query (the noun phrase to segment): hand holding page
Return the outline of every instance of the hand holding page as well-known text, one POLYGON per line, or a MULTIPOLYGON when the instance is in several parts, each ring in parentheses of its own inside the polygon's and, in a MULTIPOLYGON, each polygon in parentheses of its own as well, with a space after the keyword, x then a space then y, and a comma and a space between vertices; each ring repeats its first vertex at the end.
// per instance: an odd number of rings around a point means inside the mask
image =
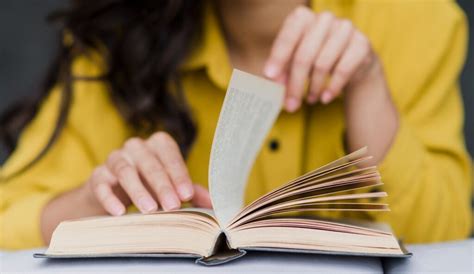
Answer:
POLYGON ((60 258, 93 257, 195 257, 202 264, 218 264, 243 256, 247 250, 375 256, 392 256, 405 257, 411 255, 399 244, 387 225, 352 221, 323 220, 312 217, 294 217, 294 213, 334 210, 339 211, 388 211, 388 205, 376 202, 361 202, 360 199, 379 198, 387 196, 385 192, 367 192, 354 194, 354 190, 383 185, 376 167, 359 168, 359 164, 369 159, 364 148, 299 177, 257 199, 243 208, 243 196, 246 181, 252 165, 264 139, 274 122, 280 110, 284 94, 283 87, 269 81, 238 70, 234 70, 219 119, 213 143, 209 168, 210 190, 214 213, 201 209, 187 209, 149 214, 140 214, 117 217, 97 217, 63 222, 56 228, 46 254, 36 254, 35 257, 60 258))

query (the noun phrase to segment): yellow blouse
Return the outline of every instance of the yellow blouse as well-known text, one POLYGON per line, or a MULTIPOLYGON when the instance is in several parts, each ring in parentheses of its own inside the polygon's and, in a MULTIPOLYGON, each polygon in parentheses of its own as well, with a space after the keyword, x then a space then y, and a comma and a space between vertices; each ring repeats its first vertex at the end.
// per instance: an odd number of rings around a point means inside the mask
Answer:
MULTIPOLYGON (((470 159, 466 151, 462 134, 463 112, 458 83, 458 77, 466 54, 466 20, 461 10, 452 1, 341 1, 319 0, 311 5, 315 11, 329 10, 339 16, 348 18, 369 37, 383 63, 394 101, 401 115, 401 124, 394 142, 380 168, 391 209, 390 213, 343 213, 344 217, 352 217, 389 222, 398 236, 408 242, 426 242, 459 239, 467 236, 471 228, 470 205, 471 182, 470 159)), ((69 118, 60 137, 44 158, 22 175, 0 183, 0 248, 8 249, 29 248, 43 245, 40 233, 40 213, 44 205, 56 195, 83 184, 88 178, 93 168, 103 162, 111 151, 120 147, 126 139, 134 135, 112 102, 105 83, 77 80, 74 85, 74 98, 69 118)), ((281 113, 257 159, 249 179, 246 198, 248 202, 304 172, 320 166, 345 154, 343 146, 344 125, 342 100, 338 99, 329 105, 306 106, 295 114, 281 113), (279 143, 277 150, 272 150, 269 144, 273 140, 279 143)), ((206 185, 210 149, 217 120, 231 71, 227 50, 214 13, 208 8, 205 18, 205 31, 200 43, 182 68, 182 82, 199 130, 196 142, 187 161, 193 181, 206 185)), ((5 176, 21 167, 35 156, 46 143, 51 134, 57 117, 60 94, 58 85, 43 103, 38 114, 23 132, 17 148, 2 168, 0 175, 5 176)), ((80 57, 73 64, 74 75, 91 76, 100 74, 105 68, 98 57, 80 57)), ((341 213, 323 212, 324 217, 340 217, 341 213)))

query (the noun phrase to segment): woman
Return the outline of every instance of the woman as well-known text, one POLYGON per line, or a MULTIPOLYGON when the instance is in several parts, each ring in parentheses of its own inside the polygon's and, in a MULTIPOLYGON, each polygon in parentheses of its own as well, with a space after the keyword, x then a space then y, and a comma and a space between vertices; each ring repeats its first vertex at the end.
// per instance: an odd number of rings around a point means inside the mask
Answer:
MULTIPOLYGON (((65 36, 60 54, 48 78, 41 105, 23 110, 38 110, 24 130, 12 154, 2 169, 1 202, 2 248, 25 248, 47 244, 54 229, 61 220, 105 214, 122 215, 131 204, 143 213, 180 208, 185 202, 201 207, 211 207, 206 187, 209 153, 214 130, 232 66, 267 77, 287 86, 284 108, 258 158, 250 176, 246 199, 250 201, 294 177, 365 145, 374 157, 371 163, 379 166, 392 211, 388 214, 323 212, 322 217, 348 217, 390 222, 398 236, 409 242, 425 242, 458 239, 468 236, 470 228, 470 161, 465 149, 462 134, 462 107, 457 81, 465 57, 466 23, 462 13, 454 3, 449 1, 424 3, 395 1, 266 1, 262 0, 214 1, 148 1, 105 0, 96 2, 76 1, 70 10, 55 16, 64 24, 65 36)), ((6 133, 12 127, 14 119, 3 119, 6 133)))

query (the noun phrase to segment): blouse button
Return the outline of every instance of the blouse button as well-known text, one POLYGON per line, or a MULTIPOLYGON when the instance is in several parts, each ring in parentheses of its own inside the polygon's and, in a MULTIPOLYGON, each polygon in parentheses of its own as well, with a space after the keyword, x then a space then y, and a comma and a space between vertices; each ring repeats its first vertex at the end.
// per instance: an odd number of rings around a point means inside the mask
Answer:
POLYGON ((277 151, 279 149, 280 145, 279 141, 276 139, 272 139, 271 141, 270 139, 269 145, 269 149, 272 151, 277 151))

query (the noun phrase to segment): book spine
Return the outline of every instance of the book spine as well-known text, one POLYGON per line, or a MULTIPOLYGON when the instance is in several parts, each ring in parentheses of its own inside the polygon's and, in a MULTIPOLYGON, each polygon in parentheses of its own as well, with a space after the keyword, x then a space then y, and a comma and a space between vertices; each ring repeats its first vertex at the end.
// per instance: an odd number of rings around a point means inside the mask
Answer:
POLYGON ((217 238, 215 242, 214 248, 211 255, 207 257, 203 257, 196 260, 196 263, 208 266, 218 265, 232 261, 241 257, 245 255, 246 251, 238 249, 234 249, 230 248, 225 232, 221 231, 217 238))

